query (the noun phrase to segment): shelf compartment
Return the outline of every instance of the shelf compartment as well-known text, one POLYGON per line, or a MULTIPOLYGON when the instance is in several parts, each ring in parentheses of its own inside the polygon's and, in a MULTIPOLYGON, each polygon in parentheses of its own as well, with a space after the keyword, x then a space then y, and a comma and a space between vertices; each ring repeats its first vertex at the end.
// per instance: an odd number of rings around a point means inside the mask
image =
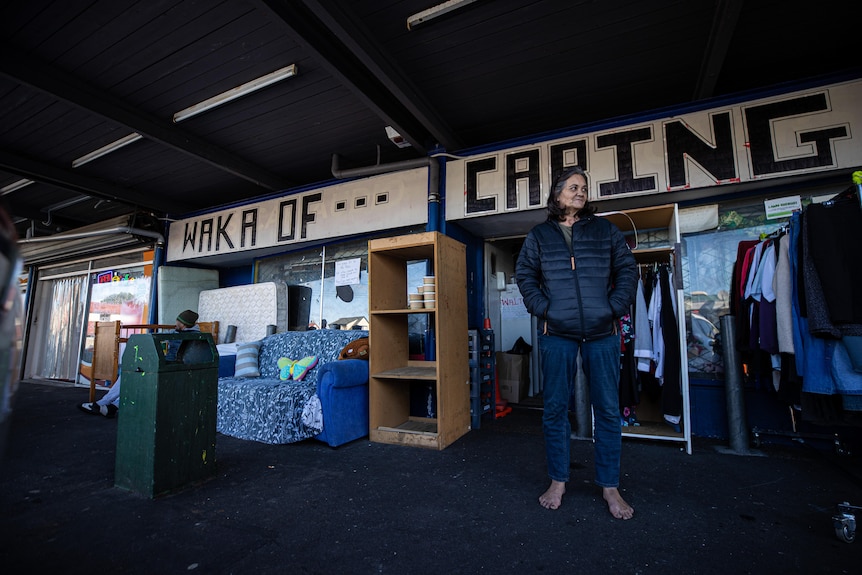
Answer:
POLYGON ((667 229, 672 237, 676 236, 674 219, 676 210, 673 203, 660 206, 629 209, 621 211, 606 212, 595 214, 611 221, 624 232, 631 230, 636 227, 638 232, 659 229, 667 229), (632 222, 637 222, 634 226, 632 222))
POLYGON ((378 310, 370 311, 371 315, 391 315, 412 314, 431 313, 435 313, 437 309, 435 306, 434 308, 402 309, 390 309, 378 310))
POLYGON ((637 263, 641 264, 662 263, 672 263, 672 258, 674 254, 674 249, 670 248, 650 248, 646 249, 640 249, 632 251, 637 263))
POLYGON ((411 417, 396 426, 380 426, 370 430, 370 439, 375 442, 404 445, 436 449, 440 449, 440 437, 438 431, 438 421, 434 419, 411 417))
POLYGON ((686 439, 683 432, 676 432, 667 424, 659 422, 644 421, 640 421, 638 426, 629 426, 623 427, 622 435, 625 437, 663 440, 684 442, 686 439))
POLYGON ((403 367, 399 367, 372 374, 372 377, 379 379, 396 380, 409 380, 436 381, 437 377, 437 369, 436 362, 411 360, 403 367))
POLYGON ((410 417, 408 420, 396 427, 389 427, 381 426, 377 431, 390 432, 424 434, 432 434, 436 435, 437 431, 437 419, 410 417))

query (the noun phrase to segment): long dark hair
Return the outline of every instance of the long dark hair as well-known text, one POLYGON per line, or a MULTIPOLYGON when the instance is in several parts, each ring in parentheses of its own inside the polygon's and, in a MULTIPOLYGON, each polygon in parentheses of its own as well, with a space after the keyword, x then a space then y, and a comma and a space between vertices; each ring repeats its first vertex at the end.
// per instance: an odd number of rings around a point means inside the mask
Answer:
MULTIPOLYGON (((589 185, 589 180, 584 170, 579 166, 573 166, 564 169, 557 175, 555 179, 547 200, 548 218, 558 221, 565 220, 565 212, 558 204, 558 198, 568 179, 575 175, 581 175, 589 185)), ((594 213, 595 209, 587 199, 583 208, 579 211, 578 215, 581 219, 594 213)))

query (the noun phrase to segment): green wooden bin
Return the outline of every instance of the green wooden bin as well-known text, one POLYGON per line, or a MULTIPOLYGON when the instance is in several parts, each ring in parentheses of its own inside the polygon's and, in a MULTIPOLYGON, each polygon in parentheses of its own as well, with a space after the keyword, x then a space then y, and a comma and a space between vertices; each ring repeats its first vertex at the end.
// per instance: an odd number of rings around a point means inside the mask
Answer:
POLYGON ((118 424, 115 475, 115 486, 137 492, 152 498, 214 475, 216 462, 215 452, 218 366, 218 352, 209 333, 188 332, 182 333, 132 335, 129 339, 122 358, 122 376, 118 424))

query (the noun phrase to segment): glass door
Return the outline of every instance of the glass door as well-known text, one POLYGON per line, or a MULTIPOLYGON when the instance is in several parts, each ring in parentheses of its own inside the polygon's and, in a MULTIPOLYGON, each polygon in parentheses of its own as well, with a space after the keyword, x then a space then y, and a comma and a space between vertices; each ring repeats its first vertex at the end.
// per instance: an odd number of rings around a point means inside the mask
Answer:
MULTIPOLYGON (((118 322, 122 325, 138 325, 148 323, 151 288, 151 265, 135 265, 120 268, 104 270, 90 274, 90 294, 87 314, 86 329, 81 356, 78 383, 89 386, 92 371, 96 326, 98 322, 118 322)), ((112 381, 99 380, 97 385, 110 385, 112 381)))
POLYGON ((87 293, 87 275, 75 274, 64 277, 42 279, 38 282, 33 303, 33 310, 26 365, 24 377, 74 381, 87 293))
POLYGON ((98 321, 119 321, 125 324, 147 324, 152 288, 152 251, 135 250, 106 257, 99 260, 79 260, 40 270, 34 286, 29 286, 34 292, 30 316, 23 378, 50 379, 89 386, 91 374, 95 326, 98 321))

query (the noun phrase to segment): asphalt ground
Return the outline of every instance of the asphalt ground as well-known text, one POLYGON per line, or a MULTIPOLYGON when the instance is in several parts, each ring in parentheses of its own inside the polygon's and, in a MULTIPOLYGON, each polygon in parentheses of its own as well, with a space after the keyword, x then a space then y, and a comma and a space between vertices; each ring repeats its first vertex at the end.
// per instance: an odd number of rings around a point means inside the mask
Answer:
POLYGON ((11 430, 0 470, 0 571, 7 575, 22 573, 237 574, 487 574, 530 573, 685 574, 862 573, 862 540, 847 543, 837 537, 832 518, 841 502, 862 506, 862 449, 830 450, 828 445, 779 441, 737 454, 721 442, 696 438, 691 456, 674 443, 624 439, 621 492, 636 511, 633 520, 619 521, 610 515, 593 480, 591 441, 573 440, 572 478, 560 510, 544 510, 536 500, 547 485, 539 411, 519 408, 497 421, 488 420, 442 451, 373 443, 364 438, 334 449, 313 439, 290 445, 268 445, 216 435, 216 472, 208 479, 153 498, 114 486, 117 421, 83 413, 74 406, 87 399, 86 389, 24 381, 17 394, 11 430))

